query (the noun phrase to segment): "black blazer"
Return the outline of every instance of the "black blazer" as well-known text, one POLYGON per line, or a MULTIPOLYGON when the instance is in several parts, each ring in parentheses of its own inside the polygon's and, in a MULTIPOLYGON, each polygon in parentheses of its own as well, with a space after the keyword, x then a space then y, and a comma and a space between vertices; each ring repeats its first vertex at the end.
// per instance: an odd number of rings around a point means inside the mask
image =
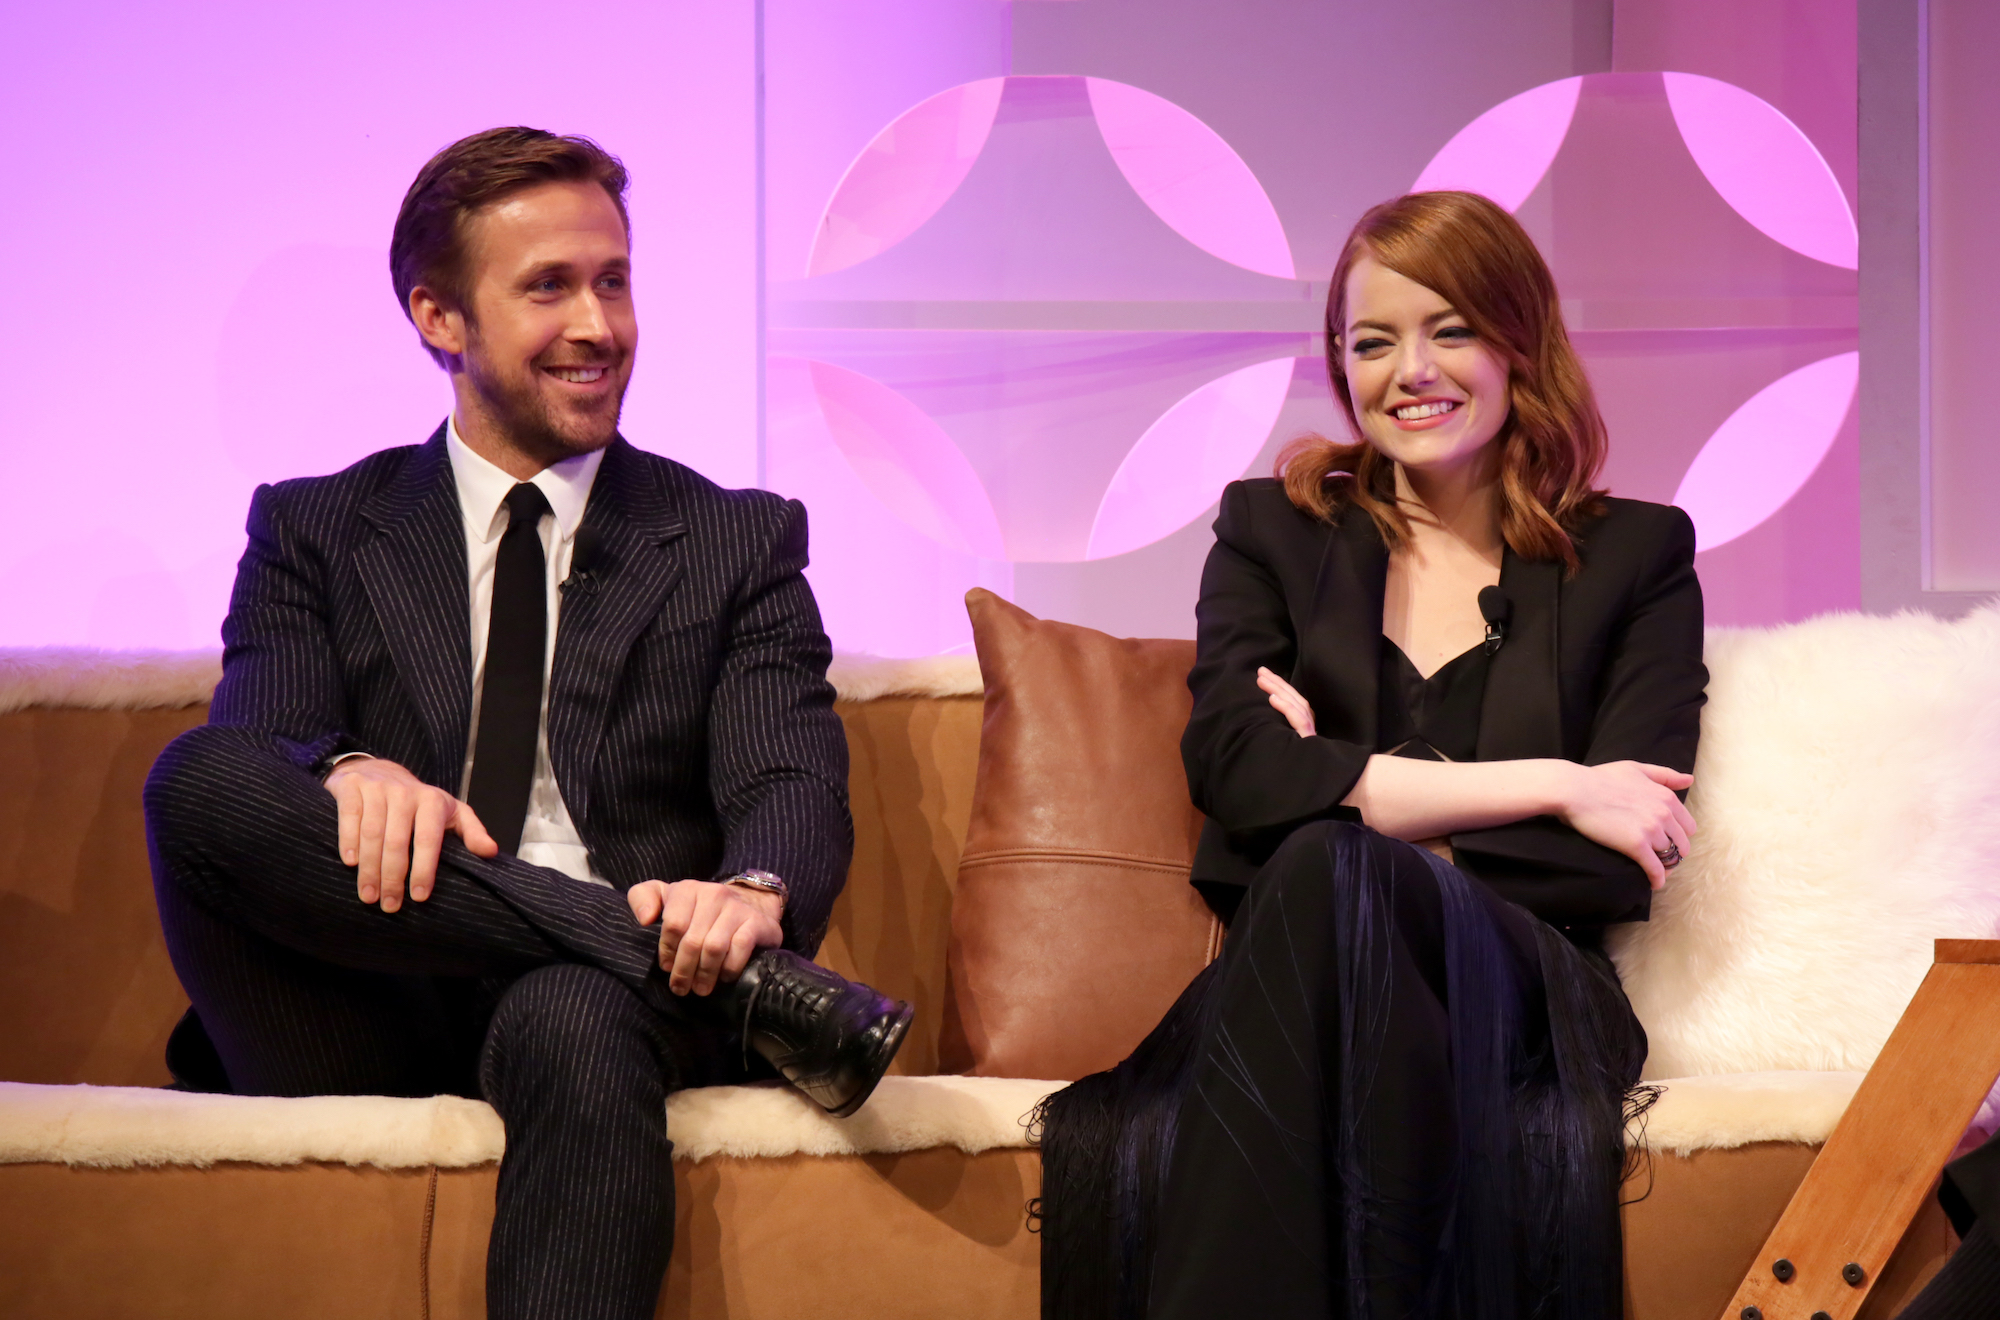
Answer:
MULTIPOLYGON (((1349 509, 1331 526, 1297 510, 1274 479, 1234 482, 1224 493, 1197 606, 1197 660, 1189 678, 1195 704, 1181 745, 1193 803, 1208 815, 1192 877, 1218 911, 1229 912, 1262 863, 1293 829, 1312 820, 1358 817, 1341 804, 1377 747, 1377 694, 1388 551, 1371 517, 1349 509), (1254 683, 1259 665, 1287 677, 1314 709, 1318 737, 1299 739, 1254 683)), ((1581 569, 1566 581, 1562 566, 1505 555, 1500 584, 1513 605, 1506 640, 1492 660, 1478 727, 1477 760, 1561 757, 1588 765, 1630 758, 1689 771, 1694 763, 1707 674, 1702 658, 1703 616, 1692 523, 1678 508, 1613 498, 1577 535, 1581 569)), ((1651 893, 1638 864, 1581 836, 1552 816, 1451 836, 1459 866, 1554 925, 1589 925, 1645 918, 1651 893)))
MULTIPOLYGON (((785 876, 793 890, 784 919, 787 946, 811 955, 821 939, 851 853, 846 744, 825 676, 831 650, 803 572, 808 556, 804 507, 761 490, 726 491, 681 465, 615 440, 604 454, 581 525, 595 532, 597 549, 589 586, 562 591, 548 713, 550 758, 567 807, 599 873, 623 888, 646 878, 714 877, 754 866, 785 876)), ((364 751, 399 762, 425 781, 456 794, 470 731, 471 671, 467 562, 462 518, 441 426, 426 444, 382 451, 337 474, 261 486, 252 498, 245 549, 224 628, 224 669, 209 719, 277 734, 297 764, 317 772, 342 751, 364 751)))

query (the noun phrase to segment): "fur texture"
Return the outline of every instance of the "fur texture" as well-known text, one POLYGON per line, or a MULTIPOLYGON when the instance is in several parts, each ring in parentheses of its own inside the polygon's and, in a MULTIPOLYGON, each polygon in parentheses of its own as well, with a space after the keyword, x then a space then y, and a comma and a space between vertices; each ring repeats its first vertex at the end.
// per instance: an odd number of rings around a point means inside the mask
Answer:
MULTIPOLYGON (((202 1095, 138 1088, 0 1083, 0 1163, 57 1163, 85 1167, 207 1166, 221 1161, 287 1166, 300 1163, 459 1168, 495 1163, 504 1149, 503 1125, 486 1103, 460 1098, 319 1097, 290 1099, 202 1095)), ((857 1116, 831 1119, 786 1087, 711 1087, 674 1094, 668 1104, 668 1124, 678 1160, 695 1162, 712 1157, 848 1156, 953 1147, 968 1153, 1033 1145, 1026 1118, 1058 1083, 1013 1079, 891 1076, 857 1116)), ((1675 1154, 1768 1141, 1819 1143, 1831 1132, 1862 1078, 1859 1072, 1793 1072, 1673 1079, 1634 1138, 1655 1151, 1675 1154)), ((1990 1109, 1979 1117, 1989 1131, 1997 1123, 1990 1109)))
MULTIPOLYGON (((271 1098, 206 1095, 141 1088, 0 1083, 0 1163, 48 1162, 91 1167, 207 1165, 225 1161, 277 1165, 317 1162, 384 1167, 466 1167, 496 1162, 505 1146, 502 1123, 486 1103, 450 1096, 415 1099, 372 1097, 271 1098)), ((848 1155, 902 1152, 950 1145, 968 1153, 1030 1144, 1022 1119, 1057 1083, 1009 1079, 892 1076, 884 1079, 863 1111, 845 1120, 829 1117, 790 1088, 777 1086, 707 1088, 677 1093, 668 1100, 668 1124, 677 1160, 697 1161, 715 1156, 848 1155)))
POLYGON ((1820 1143, 1826 1139, 1850 1102, 1864 1074, 1846 1071, 1786 1071, 1685 1078, 1663 1082, 1661 1099, 1644 1116, 1642 1129, 1628 1134, 1628 1144, 1642 1144, 1653 1152, 1685 1156, 1702 1149, 1727 1149, 1758 1142, 1820 1143))
MULTIPOLYGON (((31 707, 64 707, 98 709, 142 709, 196 705, 207 701, 220 675, 221 651, 104 651, 85 648, 0 649, 0 713, 31 707)), ((983 686, 976 658, 967 654, 901 659, 842 653, 836 655, 828 673, 840 700, 860 702, 895 696, 934 697, 981 695, 983 686)))
POLYGON ((1913 612, 1889 617, 1833 615, 1779 628, 1711 631, 1706 647, 1712 678, 1690 808, 1700 828, 1689 856, 1656 899, 1651 921, 1616 931, 1612 954, 1651 1042, 1648 1077, 1786 1070, 1866 1070, 1932 962, 1934 937, 1989 938, 2000 932, 2000 602, 1951 623, 1913 612))
POLYGON ((828 675, 842 701, 864 702, 886 697, 930 697, 981 696, 984 689, 976 656, 951 654, 912 659, 897 659, 850 653, 835 653, 828 675))
POLYGON ((221 673, 221 651, 104 651, 85 648, 38 648, 34 649, 0 649, 0 713, 31 707, 65 707, 95 709, 146 709, 194 705, 206 702, 221 673))

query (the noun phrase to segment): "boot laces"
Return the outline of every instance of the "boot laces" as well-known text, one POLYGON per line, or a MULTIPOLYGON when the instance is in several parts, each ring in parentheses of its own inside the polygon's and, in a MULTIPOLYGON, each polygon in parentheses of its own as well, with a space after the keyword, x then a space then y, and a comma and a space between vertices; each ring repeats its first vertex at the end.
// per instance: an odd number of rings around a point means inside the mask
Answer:
POLYGON ((838 993, 838 988, 806 977, 783 976, 772 978, 761 987, 758 1008, 773 1024, 796 1030, 808 1029, 819 1020, 838 993))

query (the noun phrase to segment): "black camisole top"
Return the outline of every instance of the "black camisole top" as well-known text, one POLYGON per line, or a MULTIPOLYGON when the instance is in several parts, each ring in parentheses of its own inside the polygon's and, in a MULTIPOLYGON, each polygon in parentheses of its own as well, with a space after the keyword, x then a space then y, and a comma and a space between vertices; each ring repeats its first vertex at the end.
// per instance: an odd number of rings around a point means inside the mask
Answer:
POLYGON ((1489 669, 1489 656, 1483 643, 1456 656, 1426 679, 1396 643, 1384 637, 1378 683, 1378 752, 1428 760, 1472 761, 1475 757, 1480 710, 1489 669))

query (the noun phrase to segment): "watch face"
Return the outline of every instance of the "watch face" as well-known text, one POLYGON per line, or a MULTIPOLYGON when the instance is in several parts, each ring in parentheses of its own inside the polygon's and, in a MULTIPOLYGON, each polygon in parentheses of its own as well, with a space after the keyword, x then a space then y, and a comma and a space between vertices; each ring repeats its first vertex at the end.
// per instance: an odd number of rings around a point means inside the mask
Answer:
POLYGON ((782 895, 788 895, 788 886, 781 878, 767 871, 749 870, 733 876, 727 883, 782 895))

